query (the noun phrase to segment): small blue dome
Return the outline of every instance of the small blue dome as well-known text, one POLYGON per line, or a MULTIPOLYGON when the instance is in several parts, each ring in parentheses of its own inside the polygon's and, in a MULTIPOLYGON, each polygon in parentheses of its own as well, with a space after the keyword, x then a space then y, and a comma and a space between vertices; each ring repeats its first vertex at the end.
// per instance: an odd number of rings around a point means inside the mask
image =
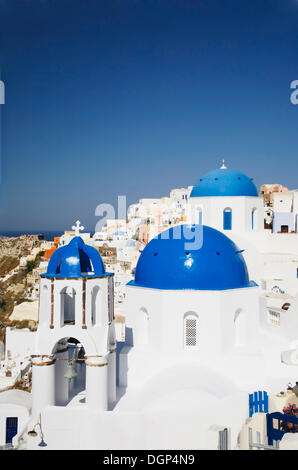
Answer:
POLYGON ((127 240, 127 241, 125 245, 127 247, 135 247, 136 245, 136 241, 132 239, 131 239, 127 240))
POLYGON ((230 169, 225 168, 212 171, 204 175, 193 188, 190 197, 224 196, 250 196, 257 197, 258 193, 255 185, 252 180, 252 179, 241 173, 230 169))
POLYGON ((58 248, 51 257, 49 262, 47 271, 45 275, 47 277, 67 277, 71 278, 75 277, 96 276, 105 275, 105 270, 103 262, 99 253, 95 248, 84 243, 81 237, 77 236, 72 239, 68 245, 58 248))
POLYGON ((183 225, 171 228, 151 240, 141 253, 136 267, 135 280, 128 283, 128 285, 160 289, 174 289, 219 290, 243 288, 257 285, 249 280, 246 264, 242 255, 235 244, 224 234, 208 226, 189 226, 183 225), (194 241, 194 230, 199 230, 203 241, 201 248, 197 249, 189 249, 184 245, 194 241))
POLYGON ((125 234, 123 231, 119 230, 115 232, 114 231, 114 236, 124 236, 125 234))

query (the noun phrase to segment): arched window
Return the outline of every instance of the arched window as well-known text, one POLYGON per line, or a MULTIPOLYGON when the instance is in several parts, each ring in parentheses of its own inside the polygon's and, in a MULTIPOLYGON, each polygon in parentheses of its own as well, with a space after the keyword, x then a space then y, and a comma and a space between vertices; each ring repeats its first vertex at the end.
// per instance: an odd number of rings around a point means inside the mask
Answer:
POLYGON ((234 330, 235 346, 237 347, 241 347, 245 345, 245 332, 246 328, 245 319, 245 314, 243 310, 242 309, 238 309, 235 313, 234 320, 234 330))
POLYGON ((149 319, 149 315, 147 309, 143 307, 141 307, 140 310, 140 314, 142 318, 142 321, 143 319, 146 323, 149 319))
POLYGON ((223 212, 223 229, 226 230, 231 230, 232 228, 232 209, 230 208, 225 208, 223 212))
POLYGON ((147 310, 145 307, 141 307, 139 311, 139 324, 140 328, 139 333, 139 337, 141 344, 148 344, 149 338, 149 315, 147 310))
POLYGON ((61 326, 67 325, 70 324, 75 324, 75 297, 76 293, 74 289, 69 287, 65 287, 61 292, 60 294, 61 298, 61 326))
POLYGON ((194 312, 187 312, 184 316, 184 348, 187 349, 196 349, 198 346, 198 317, 196 313, 194 312))
POLYGON ((197 210, 197 218, 196 222, 198 225, 202 225, 203 221, 203 215, 202 210, 203 209, 199 208, 197 210))
POLYGON ((257 227, 257 217, 256 219, 257 210, 258 209, 254 208, 252 210, 252 230, 255 230, 257 227))
POLYGON ((95 286, 92 290, 91 295, 91 324, 94 325, 100 323, 101 300, 101 291, 99 286, 95 286))

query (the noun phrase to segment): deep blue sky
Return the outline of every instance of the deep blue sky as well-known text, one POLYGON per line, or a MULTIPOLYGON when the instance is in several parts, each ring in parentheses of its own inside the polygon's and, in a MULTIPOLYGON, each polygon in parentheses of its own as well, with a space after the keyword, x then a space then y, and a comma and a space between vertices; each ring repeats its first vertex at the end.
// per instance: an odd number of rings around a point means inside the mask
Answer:
POLYGON ((0 207, 0 230, 51 230, 69 228, 78 217, 86 227, 93 229, 96 222, 93 209, 101 202, 115 203, 118 195, 127 195, 129 204, 143 197, 160 197, 167 194, 171 188, 192 185, 204 173, 219 166, 224 157, 228 166, 254 177, 256 184, 278 182, 293 188, 298 188, 298 107, 290 103, 290 82, 298 77, 298 1, 291 0, 0 0, 0 61, 1 77, 6 86, 6 104, 2 106, 2 177, 0 207))

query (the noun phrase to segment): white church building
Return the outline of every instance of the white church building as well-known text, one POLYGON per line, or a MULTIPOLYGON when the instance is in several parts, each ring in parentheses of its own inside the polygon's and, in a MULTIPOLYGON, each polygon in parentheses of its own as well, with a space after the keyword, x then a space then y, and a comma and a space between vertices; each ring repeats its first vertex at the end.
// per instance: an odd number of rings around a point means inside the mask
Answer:
MULTIPOLYGON (((240 430, 248 415, 248 393, 261 389, 274 392, 289 381, 295 381, 297 372, 298 316, 289 313, 279 329, 269 322, 266 306, 257 284, 250 279, 241 248, 223 233, 206 225, 178 225, 157 236, 143 250, 138 261, 134 281, 128 282, 126 302, 127 317, 125 342, 116 344, 113 308, 113 275, 107 273, 97 249, 85 244, 78 235, 52 255, 46 273, 41 276, 39 320, 32 357, 32 405, 23 407, 8 394, 6 404, 0 403, 0 415, 14 420, 16 434, 12 439, 12 444, 31 449, 217 449, 221 433, 225 433, 229 448, 236 449, 240 430)), ((233 208, 231 199, 228 206, 233 208)))
POLYGON ((273 301, 276 294, 282 294, 279 301, 274 302, 281 306, 286 302, 285 297, 296 297, 298 290, 298 233, 288 231, 287 233, 274 233, 270 230, 264 228, 264 214, 263 199, 259 197, 253 179, 240 172, 228 169, 224 163, 221 168, 210 172, 200 178, 190 194, 187 219, 189 223, 202 223, 223 232, 237 244, 243 251, 243 255, 247 265, 250 277, 256 281, 264 291, 268 292, 269 298, 268 302, 273 301))

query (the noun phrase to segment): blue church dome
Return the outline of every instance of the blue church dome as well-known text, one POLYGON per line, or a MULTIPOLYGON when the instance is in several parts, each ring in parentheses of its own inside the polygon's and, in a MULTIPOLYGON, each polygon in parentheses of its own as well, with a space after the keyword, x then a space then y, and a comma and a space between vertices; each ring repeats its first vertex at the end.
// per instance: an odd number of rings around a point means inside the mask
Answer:
POLYGON ((127 240, 127 241, 125 245, 127 247, 135 247, 136 245, 136 241, 132 239, 131 239, 127 240))
POLYGON ((124 236, 125 234, 123 231, 119 230, 115 232, 114 231, 114 236, 124 236))
POLYGON ((67 278, 95 276, 105 275, 105 269, 104 264, 99 253, 95 248, 84 243, 81 237, 77 236, 72 239, 68 245, 58 248, 53 254, 50 259, 45 277, 69 277, 67 278))
POLYGON ((242 173, 224 167, 210 172, 201 177, 197 183, 193 188, 190 197, 224 196, 250 196, 257 197, 258 193, 256 187, 251 178, 248 177, 242 173))
POLYGON ((128 285, 160 289, 173 289, 220 290, 250 287, 257 284, 249 281, 247 267, 241 252, 231 239, 222 233, 208 226, 183 225, 174 227, 160 234, 148 243, 141 254, 136 267, 135 280, 128 283, 128 285), (194 230, 199 230, 203 241, 201 248, 197 249, 189 249, 184 245, 194 241, 194 230))

